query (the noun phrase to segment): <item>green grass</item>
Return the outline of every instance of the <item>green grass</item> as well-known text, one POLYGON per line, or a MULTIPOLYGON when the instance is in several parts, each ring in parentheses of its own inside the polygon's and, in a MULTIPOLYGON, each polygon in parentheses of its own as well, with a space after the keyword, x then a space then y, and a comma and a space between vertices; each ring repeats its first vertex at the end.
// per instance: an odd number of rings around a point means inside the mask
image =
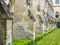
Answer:
POLYGON ((54 29, 54 31, 46 36, 46 37, 41 40, 37 42, 36 41, 36 45, 60 45, 60 29, 54 29))
POLYGON ((58 28, 53 28, 55 29, 51 29, 46 32, 43 33, 45 34, 36 34, 35 37, 35 42, 37 42, 45 37, 49 34, 51 33, 56 29, 58 28))
POLYGON ((48 33, 46 32, 42 35, 40 34, 36 34, 35 39, 36 37, 36 42, 35 43, 31 40, 27 38, 23 39, 17 39, 13 40, 13 44, 11 45, 60 45, 60 29, 59 28, 55 28, 57 29, 49 30, 48 33))

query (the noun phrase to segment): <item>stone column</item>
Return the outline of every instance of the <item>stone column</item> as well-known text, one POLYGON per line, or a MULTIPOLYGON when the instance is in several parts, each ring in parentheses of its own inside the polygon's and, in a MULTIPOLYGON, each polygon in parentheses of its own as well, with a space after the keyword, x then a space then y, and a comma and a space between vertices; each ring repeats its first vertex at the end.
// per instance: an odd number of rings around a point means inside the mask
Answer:
POLYGON ((4 41, 4 45, 12 45, 12 20, 11 19, 7 19, 6 22, 6 40, 4 41))
POLYGON ((35 23, 34 21, 34 25, 33 34, 33 41, 35 41, 35 23))
POLYGON ((44 34, 45 28, 46 28, 44 23, 42 23, 42 34, 44 34))

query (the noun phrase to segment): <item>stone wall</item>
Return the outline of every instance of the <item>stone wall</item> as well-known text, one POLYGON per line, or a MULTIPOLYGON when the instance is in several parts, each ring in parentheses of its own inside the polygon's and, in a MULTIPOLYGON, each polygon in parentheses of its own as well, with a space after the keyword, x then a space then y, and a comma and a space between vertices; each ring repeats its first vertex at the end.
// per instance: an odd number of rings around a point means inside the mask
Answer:
POLYGON ((32 39, 33 33, 33 21, 34 23, 33 19, 30 19, 30 16, 28 14, 28 9, 27 11, 28 8, 26 4, 26 0, 15 0, 15 4, 14 9, 16 10, 14 10, 13 23, 13 39, 14 37, 17 38, 23 38, 29 36, 31 36, 32 39), (16 35, 16 33, 17 33, 17 34, 16 35))
MULTIPOLYGON (((47 0, 44 1, 40 0, 41 1, 37 0, 28 0, 30 1, 24 0, 15 0, 13 4, 13 6, 11 6, 11 11, 12 9, 14 14, 13 17, 13 38, 23 38, 27 37, 27 36, 32 38, 34 36, 33 32, 34 30, 34 33, 42 33, 40 34, 45 33, 43 32, 49 30, 47 29, 52 29, 50 28, 49 27, 49 22, 48 17, 50 17, 46 15, 50 14, 53 15, 52 12, 54 11, 50 11, 53 9, 50 7, 48 6, 50 6, 48 2, 44 2, 47 0), (14 10, 13 11, 13 9, 14 9, 14 10), (48 9, 49 9, 49 10, 48 11, 48 9)), ((52 24, 51 22, 50 26, 52 24)))

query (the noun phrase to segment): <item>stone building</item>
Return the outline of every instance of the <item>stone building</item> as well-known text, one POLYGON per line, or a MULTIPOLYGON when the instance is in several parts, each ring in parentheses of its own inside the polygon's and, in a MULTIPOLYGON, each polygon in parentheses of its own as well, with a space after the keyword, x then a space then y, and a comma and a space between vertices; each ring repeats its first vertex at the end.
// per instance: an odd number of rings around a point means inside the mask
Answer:
POLYGON ((13 9, 14 6, 14 10, 12 12, 15 14, 13 15, 13 38, 25 38, 25 37, 30 37, 30 38, 33 38, 35 36, 35 33, 40 33, 43 34, 46 31, 52 28, 53 21, 54 22, 53 28, 55 26, 55 22, 53 20, 55 20, 55 18, 53 16, 54 15, 54 9, 52 8, 52 0, 50 1, 50 0, 14 0, 13 6, 11 6, 12 8, 11 9, 13 9), (54 19, 52 20, 52 19, 54 19), (47 18, 46 18, 47 17, 47 18), (48 19, 49 19, 49 20, 48 19), (50 22, 50 23, 49 22, 50 22), (17 33, 17 34, 16 34, 17 33))
MULTIPOLYGON (((52 6, 53 4, 52 0, 41 0, 40 1, 38 0, 38 5, 37 6, 38 6, 38 14, 40 18, 37 20, 39 22, 39 24, 38 23, 36 24, 37 26, 36 27, 39 29, 36 29, 36 33, 42 33, 43 34, 45 31, 48 31, 50 29, 55 27, 55 21, 56 19, 54 18, 54 14, 55 13, 54 10, 52 6), (39 25, 39 24, 41 24, 39 25), (38 24, 38 25, 37 24, 38 24), (39 28, 38 27, 39 27, 39 28), (40 28, 41 27, 41 28, 40 28)), ((37 1, 36 1, 37 2, 37 1)), ((37 17, 37 16, 36 17, 37 17)), ((37 18, 36 18, 37 19, 37 18)))
POLYGON ((32 38, 33 34, 34 24, 35 19, 34 16, 36 14, 33 14, 37 12, 34 12, 35 10, 34 6, 33 8, 32 0, 15 0, 14 6, 14 10, 13 23, 13 38, 23 38, 28 37, 32 38), (34 10, 31 9, 34 8, 34 10), (16 35, 16 33, 17 33, 17 34, 16 35))
POLYGON ((60 14, 59 16, 60 12, 60 0, 53 0, 53 6, 55 13, 54 17, 56 18, 55 15, 58 14, 60 19, 60 14))
POLYGON ((0 40, 1 38, 0 43, 1 41, 0 45, 12 45, 12 37, 13 39, 20 38, 26 38, 24 37, 30 38, 35 40, 35 34, 40 33, 40 34, 44 34, 44 32, 49 30, 50 29, 54 28, 55 27, 55 23, 56 19, 54 18, 55 12, 54 13, 55 9, 53 9, 52 5, 52 3, 53 5, 52 0, 0 0, 0 11, 1 9, 0 14, 0 21, 1 19, 0 24, 1 25, 0 32, 1 30, 0 36, 0 40))
POLYGON ((53 8, 55 12, 55 15, 54 16, 56 19, 57 24, 59 25, 58 22, 60 22, 60 0, 53 0, 53 8))
POLYGON ((46 25, 48 29, 46 30, 49 30, 50 29, 55 27, 55 23, 54 19, 55 21, 54 14, 55 13, 53 8, 53 6, 52 8, 53 4, 52 0, 46 0, 47 10, 47 14, 46 14, 48 18, 48 20, 46 19, 47 20, 46 25), (53 27, 52 26, 53 23, 53 27))

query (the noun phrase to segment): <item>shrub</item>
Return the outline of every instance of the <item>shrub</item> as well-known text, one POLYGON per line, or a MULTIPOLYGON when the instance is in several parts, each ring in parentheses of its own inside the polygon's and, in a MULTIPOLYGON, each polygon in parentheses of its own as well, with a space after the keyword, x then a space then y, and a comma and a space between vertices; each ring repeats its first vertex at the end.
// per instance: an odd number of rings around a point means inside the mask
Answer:
POLYGON ((35 40, 36 42, 42 39, 43 39, 43 35, 41 34, 36 34, 35 36, 35 40))
POLYGON ((48 33, 51 33, 51 30, 48 30, 48 33))
POLYGON ((45 36, 57 29, 58 28, 53 28, 55 29, 49 30, 46 32, 45 31, 43 35, 41 34, 36 34, 35 36, 35 40, 36 42, 44 38, 42 37, 45 36))
POLYGON ((48 35, 48 32, 44 32, 43 36, 44 34, 44 36, 48 35))
POLYGON ((54 32, 53 31, 57 28, 50 30, 48 30, 48 33, 54 32))
POLYGON ((11 45, 33 45, 35 43, 31 40, 27 39, 15 39, 14 41, 13 39, 13 44, 11 45))

